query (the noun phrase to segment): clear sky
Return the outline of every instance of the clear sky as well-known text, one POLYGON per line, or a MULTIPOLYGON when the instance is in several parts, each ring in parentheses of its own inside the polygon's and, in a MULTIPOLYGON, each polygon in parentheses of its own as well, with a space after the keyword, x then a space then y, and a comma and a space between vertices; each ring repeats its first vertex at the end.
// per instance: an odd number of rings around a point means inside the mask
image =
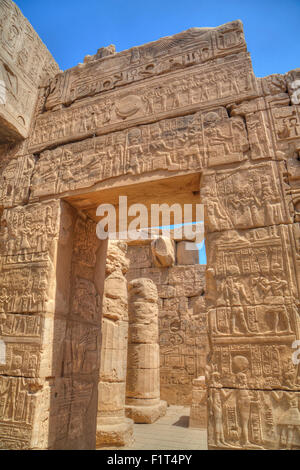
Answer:
POLYGON ((243 20, 248 49, 252 57, 254 71, 257 76, 264 76, 273 73, 283 73, 300 66, 299 32, 300 28, 300 0, 106 0, 16 0, 16 3, 33 26, 56 60, 62 70, 72 67, 83 61, 84 55, 96 53, 98 48, 114 43, 118 52, 122 50, 180 32, 191 27, 217 26, 235 19, 243 20))

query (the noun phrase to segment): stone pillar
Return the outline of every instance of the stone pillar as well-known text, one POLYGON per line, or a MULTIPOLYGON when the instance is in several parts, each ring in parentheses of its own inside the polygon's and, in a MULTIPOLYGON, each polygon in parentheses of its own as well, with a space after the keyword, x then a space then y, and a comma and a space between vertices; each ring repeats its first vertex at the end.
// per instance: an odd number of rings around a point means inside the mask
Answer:
POLYGON ((158 332, 158 298, 157 289, 152 280, 144 278, 132 280, 129 284, 129 330, 128 361, 126 391, 126 415, 131 418, 137 423, 152 423, 165 414, 167 405, 165 401, 160 400, 160 372, 159 355, 158 332))
POLYGON ((128 261, 126 257, 127 247, 126 243, 110 241, 108 246, 106 266, 103 302, 102 341, 101 355, 100 378, 98 386, 98 406, 96 440, 96 448, 108 446, 123 446, 131 444, 133 439, 133 421, 125 417, 125 400, 128 330, 128 317, 127 284, 125 277, 128 267, 128 261))
POLYGON ((205 376, 199 376, 198 378, 193 380, 192 399, 191 411, 190 412, 189 427, 204 429, 206 430, 207 426, 207 390, 205 380, 205 376))
POLYGON ((101 323, 100 310, 101 305, 96 278, 103 267, 99 266, 97 255, 101 242, 97 239, 95 222, 78 216, 72 207, 59 200, 9 208, 3 211, 0 230, 0 282, 1 288, 0 311, 0 339, 5 346, 5 357, 1 359, 0 372, 0 449, 95 449, 95 444, 101 323))
POLYGON ((2 214, 0 226, 0 283, 1 287, 0 306, 1 321, 0 326, 0 338, 6 350, 0 366, 0 449, 47 449, 52 445, 54 433, 51 418, 55 381, 61 370, 62 348, 66 325, 65 316, 68 308, 69 286, 61 283, 61 270, 57 271, 57 261, 60 257, 69 276, 70 268, 70 253, 72 249, 67 242, 65 247, 63 241, 69 242, 69 229, 72 224, 72 217, 68 205, 59 201, 48 202, 5 209, 2 214), (62 247, 65 253, 61 256, 62 247))

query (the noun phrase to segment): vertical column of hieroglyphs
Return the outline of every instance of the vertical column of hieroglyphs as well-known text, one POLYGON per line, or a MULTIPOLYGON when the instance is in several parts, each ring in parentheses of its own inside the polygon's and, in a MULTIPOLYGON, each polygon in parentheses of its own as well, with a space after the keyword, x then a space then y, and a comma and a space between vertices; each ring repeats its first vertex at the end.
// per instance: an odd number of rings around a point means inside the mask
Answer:
MULTIPOLYGON (((299 281, 296 276, 299 265, 299 231, 297 227, 297 198, 299 175, 299 111, 297 105, 291 106, 290 97, 287 90, 289 74, 285 77, 276 75, 257 80, 259 97, 245 102, 236 97, 236 104, 229 104, 228 109, 231 119, 242 119, 247 130, 249 149, 245 154, 245 160, 239 164, 226 164, 204 172, 200 194, 206 210, 206 240, 208 263, 206 285, 212 358, 207 370, 207 377, 209 388, 209 421, 208 426, 210 447, 259 449, 266 448, 300 448, 299 427, 300 423, 299 400, 300 381, 298 364, 293 363, 293 342, 299 338, 299 281)), ((210 142, 219 154, 230 153, 225 141, 218 140, 216 127, 214 133, 209 131, 210 142)))
POLYGON ((57 64, 30 24, 11 0, 1 0, 0 5, 0 141, 14 141, 18 139, 27 137, 38 92, 38 87, 47 77, 52 76, 59 71, 57 64))
POLYGON ((143 278, 131 280, 129 286, 129 330, 128 353, 127 375, 126 386, 126 414, 137 423, 152 423, 165 414, 167 405, 165 401, 160 400, 160 378, 159 355, 158 332, 158 299, 157 288, 151 279, 143 278))
POLYGON ((125 276, 128 269, 128 260, 126 256, 127 246, 125 242, 109 241, 108 245, 106 262, 103 307, 101 359, 100 374, 98 388, 98 407, 97 420, 96 443, 97 448, 108 446, 122 446, 131 444, 133 437, 133 421, 125 416, 125 401, 126 379, 128 332, 128 305, 127 282, 125 276))

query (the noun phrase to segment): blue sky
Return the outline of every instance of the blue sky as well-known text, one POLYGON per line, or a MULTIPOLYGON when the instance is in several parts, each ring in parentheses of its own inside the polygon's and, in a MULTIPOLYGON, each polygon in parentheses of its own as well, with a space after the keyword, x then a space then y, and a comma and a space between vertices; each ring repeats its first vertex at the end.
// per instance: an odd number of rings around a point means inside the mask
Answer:
POLYGON ((99 47, 116 44, 117 52, 138 45, 197 26, 215 26, 240 18, 243 22, 248 49, 252 57, 254 71, 257 76, 263 76, 273 73, 283 73, 300 66, 299 30, 300 20, 300 0, 139 0, 116 0, 112 1, 96 0, 15 0, 18 6, 31 23, 63 70, 74 66, 83 61, 84 55, 96 53, 99 47))

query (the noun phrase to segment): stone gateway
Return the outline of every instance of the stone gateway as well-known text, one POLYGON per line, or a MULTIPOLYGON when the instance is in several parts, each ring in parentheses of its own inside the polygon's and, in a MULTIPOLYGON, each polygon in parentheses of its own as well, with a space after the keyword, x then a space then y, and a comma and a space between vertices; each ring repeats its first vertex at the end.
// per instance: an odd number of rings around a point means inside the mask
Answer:
POLYGON ((100 48, 95 56, 86 56, 81 64, 63 72, 12 0, 0 1, 0 219, 0 449, 92 449, 131 443, 133 420, 152 422, 165 412, 166 402, 192 406, 192 423, 207 427, 209 449, 300 449, 300 366, 293 361, 293 344, 299 339, 300 239, 300 69, 261 78, 255 77, 245 41, 242 23, 238 20, 213 28, 195 28, 117 53, 112 45, 100 48), (159 239, 138 243, 103 241, 96 234, 98 204, 112 204, 118 213, 119 196, 126 196, 130 204, 203 203, 205 210, 205 238, 207 262, 205 273, 184 239, 159 239))

